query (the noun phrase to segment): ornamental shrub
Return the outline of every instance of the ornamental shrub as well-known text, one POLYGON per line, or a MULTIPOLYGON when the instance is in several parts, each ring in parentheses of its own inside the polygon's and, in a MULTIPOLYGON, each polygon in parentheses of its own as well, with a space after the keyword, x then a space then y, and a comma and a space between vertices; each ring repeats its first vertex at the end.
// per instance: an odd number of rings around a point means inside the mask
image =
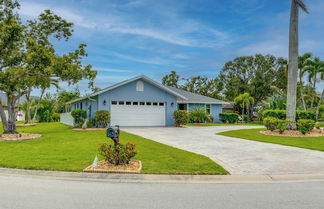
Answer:
POLYGON ((174 121, 176 125, 176 126, 180 126, 184 124, 188 123, 189 119, 189 115, 187 111, 185 110, 177 110, 175 111, 174 111, 173 115, 174 121))
MULTIPOLYGON (((263 111, 262 116, 263 114, 263 118, 270 117, 274 117, 280 119, 286 119, 286 110, 270 110, 272 109, 263 111)), ((296 121, 300 120, 301 119, 309 119, 314 120, 316 119, 316 115, 314 111, 310 111, 298 110, 296 112, 296 121)))
POLYGON ((206 113, 205 109, 201 108, 195 108, 189 112, 189 118, 192 120, 189 122, 200 123, 204 123, 210 119, 208 114, 206 113))
POLYGON ((262 116, 263 114, 263 118, 272 117, 280 119, 286 119, 286 110, 272 110, 271 109, 263 111, 262 116))
POLYGON ((101 127, 107 127, 107 126, 110 122, 110 112, 105 110, 100 110, 95 112, 95 116, 94 118, 96 126, 101 127))
POLYGON ((219 116, 220 116, 220 120, 224 123, 237 123, 238 120, 240 116, 238 115, 240 114, 234 113, 220 113, 219 116))
POLYGON ((53 113, 52 117, 52 121, 57 122, 61 121, 60 120, 60 114, 58 113, 53 113))
POLYGON ((296 113, 296 119, 297 121, 301 119, 305 119, 316 120, 316 113, 312 111, 297 110, 296 113))
POLYGON ((71 113, 72 117, 74 118, 74 122, 76 127, 81 127, 83 124, 86 118, 86 111, 81 109, 74 109, 71 113))
POLYGON ((263 119, 263 122, 265 126, 267 129, 267 130, 274 131, 276 129, 277 125, 277 121, 278 119, 274 117, 267 117, 263 119))
POLYGON ((309 132, 312 130, 313 130, 315 125, 315 121, 314 120, 306 119, 301 119, 297 121, 297 127, 298 131, 302 133, 303 134, 311 133, 309 132))
POLYGON ((132 158, 136 155, 135 146, 135 144, 131 143, 122 144, 118 143, 116 145, 114 144, 104 143, 99 146, 99 151, 100 155, 102 155, 107 162, 116 165, 121 165, 128 164, 131 159, 132 158))
POLYGON ((268 117, 263 119, 263 122, 266 128, 271 131, 278 130, 281 135, 287 128, 287 127, 289 120, 283 120, 273 117, 268 117))
POLYGON ((209 115, 209 121, 207 122, 212 123, 213 123, 215 118, 213 117, 215 116, 209 115))

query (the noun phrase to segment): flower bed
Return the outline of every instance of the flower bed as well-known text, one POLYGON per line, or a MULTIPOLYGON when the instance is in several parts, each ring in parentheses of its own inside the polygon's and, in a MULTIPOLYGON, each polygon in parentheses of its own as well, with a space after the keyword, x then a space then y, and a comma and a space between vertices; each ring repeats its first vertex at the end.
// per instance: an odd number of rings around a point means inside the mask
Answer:
POLYGON ((98 165, 91 165, 86 168, 83 170, 84 172, 103 173, 140 173, 142 168, 142 164, 141 161, 137 160, 131 160, 128 164, 116 165, 109 163, 105 161, 101 161, 96 164, 98 165))
POLYGON ((18 134, 0 134, 0 141, 13 141, 28 140, 35 139, 41 137, 41 135, 39 134, 20 133, 18 134))
POLYGON ((296 130, 285 130, 281 135, 278 130, 273 131, 267 130, 260 131, 261 134, 271 136, 288 137, 317 137, 324 136, 324 130, 315 130, 315 129, 311 131, 311 132, 307 134, 303 134, 296 130))

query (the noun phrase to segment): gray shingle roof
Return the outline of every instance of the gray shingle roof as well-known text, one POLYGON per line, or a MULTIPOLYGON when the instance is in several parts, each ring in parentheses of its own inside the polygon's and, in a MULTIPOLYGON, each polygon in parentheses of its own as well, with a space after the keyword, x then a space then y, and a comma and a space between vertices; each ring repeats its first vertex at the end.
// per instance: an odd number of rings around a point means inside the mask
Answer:
POLYGON ((194 93, 183 90, 173 87, 166 86, 173 91, 177 92, 177 93, 182 95, 188 99, 186 100, 178 99, 178 102, 183 103, 205 103, 216 104, 220 104, 224 105, 229 103, 221 100, 220 100, 209 97, 194 93))

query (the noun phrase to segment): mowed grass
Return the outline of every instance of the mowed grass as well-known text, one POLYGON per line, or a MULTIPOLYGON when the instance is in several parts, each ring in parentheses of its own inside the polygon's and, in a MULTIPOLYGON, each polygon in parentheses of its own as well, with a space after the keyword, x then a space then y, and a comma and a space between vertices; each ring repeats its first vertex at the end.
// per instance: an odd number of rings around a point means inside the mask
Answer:
MULTIPOLYGON (((36 126, 30 127, 19 127, 17 131, 21 132, 42 134, 42 137, 34 140, 16 141, 0 141, 0 167, 48 170, 75 171, 82 171, 86 166, 90 165, 95 157, 98 153, 98 144, 105 142, 113 143, 105 135, 105 131, 94 131, 90 132, 74 131, 68 126, 58 123, 41 123, 36 126)), ((164 173, 171 174, 227 174, 227 171, 207 157, 175 148, 147 139, 121 131, 121 143, 132 142, 136 144, 137 154, 134 159, 141 160, 143 164, 142 173, 147 173, 160 174, 164 173)), ((2 123, 0 130, 2 133, 2 123)))
POLYGON ((239 130, 229 131, 218 133, 220 135, 239 138, 256 141, 271 143, 284 145, 302 148, 310 149, 315 150, 324 151, 324 136, 320 137, 286 137, 268 136, 258 133, 262 130, 266 130, 264 129, 245 129, 243 130, 239 130))

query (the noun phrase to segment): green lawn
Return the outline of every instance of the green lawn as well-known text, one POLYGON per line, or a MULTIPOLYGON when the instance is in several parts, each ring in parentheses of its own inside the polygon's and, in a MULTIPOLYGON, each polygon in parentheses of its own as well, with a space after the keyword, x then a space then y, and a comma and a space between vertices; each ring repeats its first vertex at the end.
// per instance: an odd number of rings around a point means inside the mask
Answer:
POLYGON ((253 126, 263 126, 262 122, 258 121, 254 121, 256 122, 242 123, 235 123, 231 124, 227 123, 188 123, 184 125, 188 126, 231 126, 236 125, 253 126))
MULTIPOLYGON (((106 142, 111 140, 105 137, 105 131, 97 131, 89 132, 73 131, 67 126, 57 123, 41 123, 36 126, 30 127, 18 127, 19 132, 37 133, 42 134, 41 138, 32 140, 9 142, 11 141, 4 141, 0 142, 0 167, 22 168, 29 169, 56 170, 73 171, 81 171, 92 162, 97 153, 98 143, 106 142)), ((136 144, 136 148, 138 153, 134 158, 142 161, 143 165, 142 173, 146 173, 199 174, 228 174, 223 168, 207 157, 175 148, 147 139, 134 135, 123 132, 121 134, 121 142, 132 142, 136 144)), ((2 123, 0 130, 2 133, 2 123)))
POLYGON ((271 143, 285 145, 303 148, 311 149, 315 150, 324 151, 324 136, 322 137, 286 137, 266 136, 262 134, 259 133, 260 130, 266 130, 264 129, 245 129, 243 130, 239 130, 229 131, 218 133, 220 135, 234 137, 239 138, 256 141, 271 143))

